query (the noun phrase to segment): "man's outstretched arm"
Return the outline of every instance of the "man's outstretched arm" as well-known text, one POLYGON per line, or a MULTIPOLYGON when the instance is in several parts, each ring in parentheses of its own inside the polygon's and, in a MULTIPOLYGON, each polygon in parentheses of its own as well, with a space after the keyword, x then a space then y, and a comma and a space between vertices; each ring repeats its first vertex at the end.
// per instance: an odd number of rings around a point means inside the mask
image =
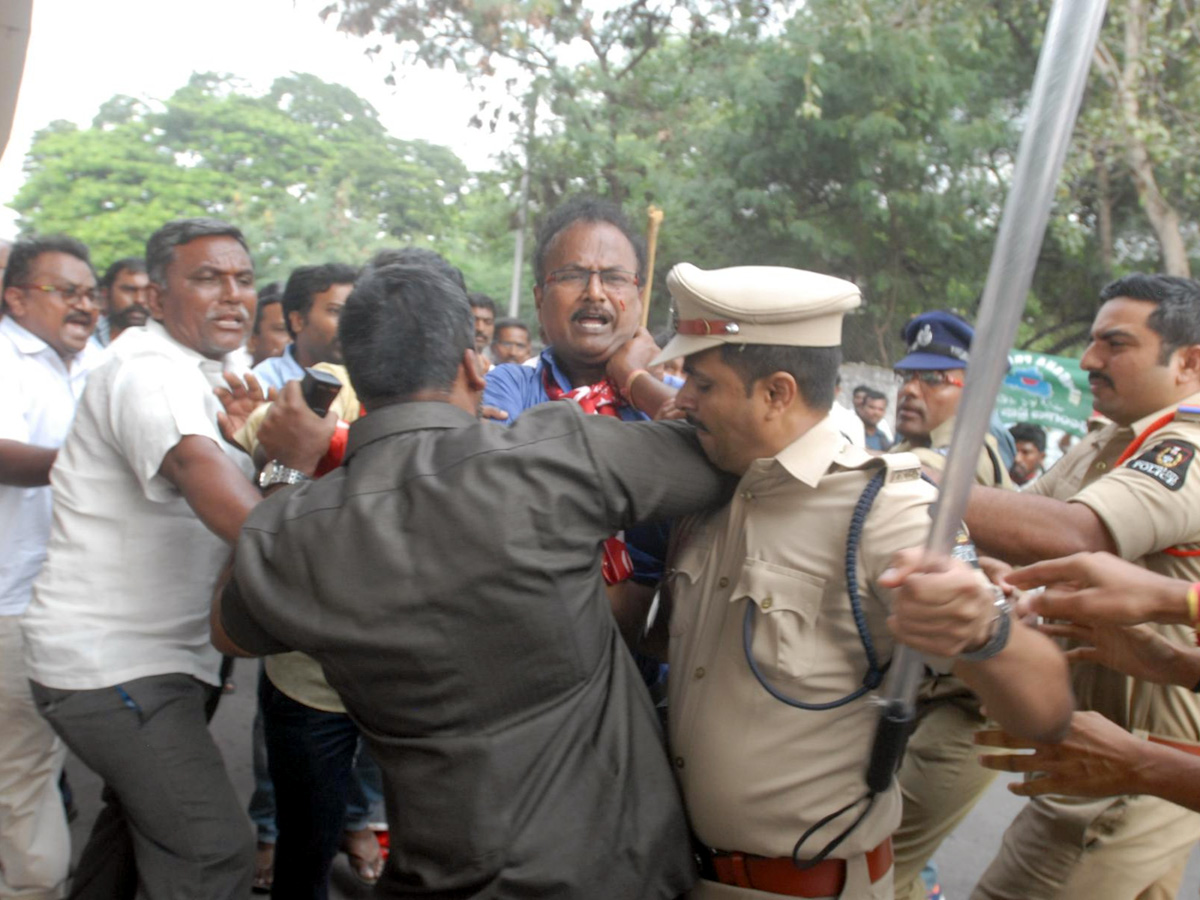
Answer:
POLYGON ((985 747, 1032 750, 1032 754, 985 755, 980 757, 981 765, 999 771, 1033 773, 1031 779, 1010 784, 1009 791, 1022 797, 1053 793, 1085 797, 1101 797, 1131 794, 1150 794, 1200 812, 1200 756, 1177 749, 1137 738, 1096 712, 1076 712, 1072 717, 1070 730, 1061 743, 1048 744, 1016 738, 999 730, 980 731, 975 737, 976 744, 985 747))
POLYGON ((964 518, 973 542, 982 552, 1015 564, 1024 564, 1085 551, 1117 552, 1117 547, 1108 529, 1098 515, 1084 503, 1069 502, 1035 494, 977 486, 971 489, 964 518))

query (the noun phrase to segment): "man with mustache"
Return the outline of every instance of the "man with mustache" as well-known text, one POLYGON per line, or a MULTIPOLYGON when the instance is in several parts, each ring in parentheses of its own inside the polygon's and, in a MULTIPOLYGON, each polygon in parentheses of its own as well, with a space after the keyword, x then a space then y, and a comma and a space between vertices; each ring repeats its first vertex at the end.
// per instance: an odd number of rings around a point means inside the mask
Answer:
POLYGON ((75 871, 71 897, 116 900, 135 897, 245 897, 253 874, 254 842, 244 812, 206 725, 218 695, 220 655, 209 642, 207 621, 213 590, 243 520, 261 496, 249 479, 254 467, 244 452, 220 437, 217 419, 224 358, 240 347, 255 310, 254 270, 243 236, 234 226, 207 218, 168 222, 147 241, 150 322, 114 343, 91 376, 53 470, 54 513, 46 559, 23 622, 28 675, 39 711, 73 752, 105 780, 104 805, 75 871))
POLYGON ((495 331, 496 304, 494 300, 486 294, 481 292, 470 292, 468 296, 471 306, 475 330, 474 335, 476 348, 482 359, 486 359, 495 331))
MULTIPOLYGON (((917 697, 917 723, 898 776, 904 799, 902 822, 895 836, 897 897, 901 900, 924 900, 928 892, 921 872, 945 837, 955 829, 993 780, 996 774, 977 765, 973 736, 986 725, 979 698, 959 678, 927 669, 917 697)), ((969 363, 974 330, 962 317, 945 309, 918 314, 906 324, 901 335, 908 353, 893 366, 898 387, 896 429, 901 440, 891 452, 912 452, 927 467, 940 472, 945 465, 969 363)), ((987 433, 976 464, 975 481, 980 485, 1013 489, 994 437, 987 433)))
MULTIPOLYGON (((687 380, 674 401, 696 427, 699 444, 712 463, 740 479, 728 505, 676 523, 665 589, 673 601, 670 623, 670 750, 705 866, 691 900, 760 900, 781 895, 850 900, 893 900, 892 833, 901 819, 901 792, 894 782, 876 795, 863 782, 878 714, 870 698, 892 654, 901 575, 921 554, 896 555, 926 538, 935 490, 919 478, 919 463, 911 454, 872 455, 849 441, 830 416, 841 353, 842 316, 861 302, 857 286, 841 279, 783 267, 747 266, 706 271, 685 263, 674 266, 666 282, 675 303, 678 333, 654 362, 683 357, 687 380)), ((962 590, 948 593, 945 613, 960 604, 962 633, 927 622, 929 643, 905 636, 918 650, 956 658, 938 663, 983 695, 993 714, 1056 740, 1071 715, 1065 663, 1047 639, 1014 622, 980 574, 959 563, 962 590)))
POLYGON ((100 282, 104 303, 105 314, 98 323, 94 340, 102 346, 106 346, 128 328, 143 326, 149 317, 148 301, 149 281, 144 260, 139 257, 128 257, 116 261, 109 266, 100 282))
MULTIPOLYGON (((1191 582, 1200 581, 1200 477, 1190 472, 1200 434, 1200 284, 1187 278, 1136 274, 1106 285, 1080 365, 1088 372, 1096 409, 1112 421, 1080 441, 1051 469, 1019 493, 974 487, 965 519, 980 550, 1018 565, 1086 550, 1107 551, 1155 572, 1191 582)), ((1051 796, 1031 799, 1007 831, 1000 852, 975 890, 975 898, 1174 897, 1188 853, 1200 836, 1200 815, 1148 795, 1085 801, 1051 796)), ((1090 662, 1075 667, 1072 679, 1081 710, 1095 710, 1130 731, 1200 750, 1200 699, 1189 689, 1143 682, 1090 662)), ((1190 627, 1157 626, 1165 636, 1185 645, 1195 641, 1190 627)))
POLYGON ((23 239, 13 247, 0 298, 4 313, 0 323, 0 511, 0 693, 0 897, 55 898, 67 877, 70 857, 69 834, 57 783, 67 750, 37 711, 30 693, 19 620, 28 605, 34 580, 43 563, 51 522, 50 468, 67 433, 88 376, 102 352, 88 341, 98 313, 95 276, 86 246, 66 236, 23 239))
MULTIPOLYGON (((545 402, 564 399, 577 401, 586 412, 633 421, 644 421, 675 393, 633 360, 648 359, 658 349, 649 333, 639 327, 642 301, 639 290, 645 272, 646 247, 617 205, 586 195, 569 199, 550 213, 539 227, 533 263, 535 285, 533 289, 539 324, 547 345, 534 365, 503 364, 490 369, 482 402, 504 413, 510 425, 526 410, 545 402)), ((604 545, 604 576, 611 586, 615 613, 630 639, 643 622, 662 570, 661 558, 665 551, 665 532, 657 526, 639 526, 623 539, 613 538, 604 545)), ((644 661, 644 674, 649 684, 658 682, 658 668, 644 661)))

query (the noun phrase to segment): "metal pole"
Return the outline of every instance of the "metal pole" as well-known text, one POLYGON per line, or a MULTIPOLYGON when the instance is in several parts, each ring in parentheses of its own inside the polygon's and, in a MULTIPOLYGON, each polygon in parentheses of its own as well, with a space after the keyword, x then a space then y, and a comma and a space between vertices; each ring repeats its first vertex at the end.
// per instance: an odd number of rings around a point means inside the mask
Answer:
POLYGON ((522 273, 524 261, 524 247, 528 213, 530 171, 532 164, 532 151, 537 95, 536 89, 532 89, 527 105, 527 127, 525 149, 525 164, 520 183, 518 205, 518 219, 515 242, 513 266, 508 312, 508 317, 515 318, 519 315, 522 273))
MULTIPOLYGON (((1031 94, 1027 124, 1019 146, 1012 184, 1005 204, 983 294, 969 369, 926 548, 947 556, 959 529, 994 403, 1007 367, 1007 353, 1015 338, 1051 210, 1058 178, 1067 152, 1105 10, 1105 0, 1056 0, 1050 15, 1031 94)), ((912 719, 915 696, 922 676, 923 662, 918 652, 899 644, 894 655, 868 775, 868 786, 877 792, 887 788, 899 763, 912 719)))

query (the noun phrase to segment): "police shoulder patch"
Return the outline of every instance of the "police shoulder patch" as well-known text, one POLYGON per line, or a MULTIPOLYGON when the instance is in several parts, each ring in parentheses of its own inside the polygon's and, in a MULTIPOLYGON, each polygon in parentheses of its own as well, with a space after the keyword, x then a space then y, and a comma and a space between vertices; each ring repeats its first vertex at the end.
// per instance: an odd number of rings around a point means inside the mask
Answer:
POLYGON ((1196 450, 1194 445, 1185 441, 1169 440, 1158 444, 1126 464, 1127 468, 1146 474, 1170 490, 1177 491, 1181 489, 1185 481, 1186 473, 1195 456, 1196 450))

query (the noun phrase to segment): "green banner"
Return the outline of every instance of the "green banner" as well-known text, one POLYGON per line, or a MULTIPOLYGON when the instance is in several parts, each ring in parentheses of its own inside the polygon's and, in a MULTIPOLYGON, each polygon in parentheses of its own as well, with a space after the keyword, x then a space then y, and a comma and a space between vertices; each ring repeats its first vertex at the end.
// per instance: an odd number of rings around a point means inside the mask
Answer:
POLYGON ((1059 429, 1078 436, 1086 434, 1087 420, 1092 411, 1092 396, 1085 373, 1075 359, 1014 350, 1009 353, 1010 371, 1003 381, 996 407, 997 413, 1006 426, 1020 422, 1032 423, 1047 429, 1059 429))

